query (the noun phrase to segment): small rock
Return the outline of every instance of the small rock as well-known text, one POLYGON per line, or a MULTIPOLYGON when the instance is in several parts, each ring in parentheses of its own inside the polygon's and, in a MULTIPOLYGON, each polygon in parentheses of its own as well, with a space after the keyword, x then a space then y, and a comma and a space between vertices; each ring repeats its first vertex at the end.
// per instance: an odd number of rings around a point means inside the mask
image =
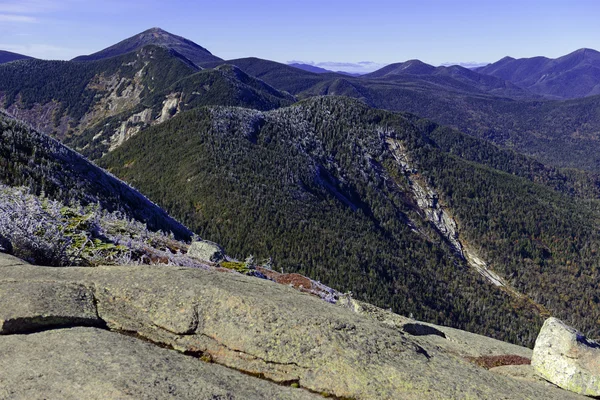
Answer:
POLYGON ((556 318, 550 318, 545 321, 536 341, 533 353, 532 364, 538 375, 564 389, 580 394, 591 396, 600 396, 600 344, 587 338, 581 333, 556 318))
POLYGON ((225 255, 224 251, 218 244, 208 241, 203 240, 194 242, 190 245, 187 255, 190 257, 202 260, 214 262, 218 262, 224 259, 225 255))

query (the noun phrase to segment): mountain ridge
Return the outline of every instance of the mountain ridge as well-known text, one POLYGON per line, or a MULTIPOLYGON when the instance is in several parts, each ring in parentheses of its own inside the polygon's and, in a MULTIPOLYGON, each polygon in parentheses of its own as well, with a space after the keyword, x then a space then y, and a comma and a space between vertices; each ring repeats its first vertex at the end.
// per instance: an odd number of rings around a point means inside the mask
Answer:
POLYGON ((507 57, 487 66, 476 69, 477 72, 508 80, 517 85, 538 94, 551 98, 566 99, 586 97, 600 94, 600 52, 586 48, 582 48, 566 55, 553 59, 545 57, 537 57, 516 59, 507 57))
POLYGON ((32 57, 20 54, 7 51, 0 50, 0 64, 2 64, 14 61, 32 59, 32 57))

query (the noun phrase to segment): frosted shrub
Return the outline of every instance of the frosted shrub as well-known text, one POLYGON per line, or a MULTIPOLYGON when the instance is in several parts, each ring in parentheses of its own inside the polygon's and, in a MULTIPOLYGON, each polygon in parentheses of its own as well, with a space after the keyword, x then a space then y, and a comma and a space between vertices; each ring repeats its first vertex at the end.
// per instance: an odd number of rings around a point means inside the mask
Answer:
POLYGON ((59 202, 30 194, 25 188, 13 188, 0 185, 0 243, 5 251, 34 264, 54 266, 83 265, 90 266, 105 264, 117 265, 136 264, 165 264, 201 268, 205 266, 186 256, 182 250, 187 248, 187 244, 175 241, 172 235, 149 231, 145 224, 125 217, 117 212, 108 212, 97 205, 82 206, 77 204, 66 206, 59 202))
POLYGON ((19 257, 31 262, 52 265, 66 265, 69 261, 67 254, 67 249, 73 240, 64 235, 64 223, 60 217, 61 205, 56 202, 31 195, 26 193, 24 188, 15 189, 2 186, 0 190, 0 235, 5 243, 5 247, 11 247, 7 249, 19 257))

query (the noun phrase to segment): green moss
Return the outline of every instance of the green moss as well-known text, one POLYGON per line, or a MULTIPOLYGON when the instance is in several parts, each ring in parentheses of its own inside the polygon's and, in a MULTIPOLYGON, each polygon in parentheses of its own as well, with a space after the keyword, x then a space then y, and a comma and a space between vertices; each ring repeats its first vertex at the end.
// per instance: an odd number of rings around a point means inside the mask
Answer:
POLYGON ((223 261, 220 264, 221 267, 236 271, 245 274, 251 271, 250 270, 243 262, 223 261))

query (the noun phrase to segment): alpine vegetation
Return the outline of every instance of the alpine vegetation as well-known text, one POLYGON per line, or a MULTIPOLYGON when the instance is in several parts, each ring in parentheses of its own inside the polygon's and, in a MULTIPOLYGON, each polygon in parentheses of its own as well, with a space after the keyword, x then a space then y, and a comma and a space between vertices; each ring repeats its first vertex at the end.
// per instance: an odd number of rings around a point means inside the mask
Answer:
POLYGON ((67 205, 77 201, 83 205, 99 204, 103 210, 118 211, 128 218, 143 222, 153 231, 172 232, 179 239, 188 240, 193 236, 187 228, 172 218, 168 214, 137 191, 92 163, 79 154, 46 135, 0 111, 0 183, 13 187, 24 186, 37 195, 44 193, 47 197, 67 205))
POLYGON ((0 184, 0 243, 2 250, 34 264, 56 266, 85 265, 83 266, 142 264, 163 264, 203 268, 202 264, 184 255, 187 245, 174 239, 172 235, 149 231, 145 224, 125 217, 119 212, 109 212, 103 209, 97 204, 83 206, 76 204, 68 206, 58 201, 29 193, 25 187, 13 188, 0 184))

